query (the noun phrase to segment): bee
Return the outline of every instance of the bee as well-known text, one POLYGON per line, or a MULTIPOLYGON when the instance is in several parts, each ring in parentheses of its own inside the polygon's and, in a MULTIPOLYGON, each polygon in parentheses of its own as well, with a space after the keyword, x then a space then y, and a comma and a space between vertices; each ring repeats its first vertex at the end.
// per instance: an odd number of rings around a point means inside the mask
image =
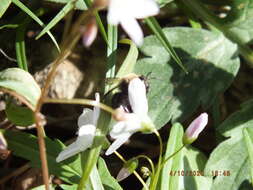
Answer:
MULTIPOLYGON (((135 73, 132 73, 120 79, 118 86, 116 87, 118 90, 112 97, 111 104, 114 109, 118 108, 121 106, 123 107, 124 111, 128 113, 132 113, 133 112, 129 101, 128 92, 128 88, 130 81, 134 79, 134 78, 138 78, 144 82, 146 89, 146 93, 148 93, 149 89, 148 76, 150 73, 147 76, 134 74, 135 73)), ((115 88, 111 89, 114 90, 115 88)))

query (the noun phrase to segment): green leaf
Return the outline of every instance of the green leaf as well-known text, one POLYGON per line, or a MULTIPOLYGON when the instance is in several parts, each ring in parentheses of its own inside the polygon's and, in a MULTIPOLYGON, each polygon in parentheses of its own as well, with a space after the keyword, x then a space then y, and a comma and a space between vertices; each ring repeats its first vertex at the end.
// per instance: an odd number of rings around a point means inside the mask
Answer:
MULTIPOLYGON (((161 175, 159 183, 159 189, 161 190, 165 190, 171 189, 175 190, 179 189, 179 180, 180 176, 176 175, 174 176, 170 175, 175 171, 179 171, 181 168, 181 161, 183 157, 182 152, 183 151, 181 151, 167 161, 166 162, 161 172, 161 175)), ((167 145, 166 151, 162 161, 164 161, 169 158, 172 154, 178 151, 183 145, 182 140, 184 132, 183 128, 179 123, 175 123, 172 127, 170 133, 169 139, 167 145)))
POLYGON ((43 29, 37 36, 36 39, 37 40, 41 37, 46 33, 48 33, 51 28, 52 28, 64 17, 74 8, 75 4, 74 5, 75 1, 76 0, 70 0, 58 13, 43 29))
POLYGON ((226 119, 217 129, 222 135, 229 138, 223 142, 212 152, 205 169, 205 173, 209 175, 213 175, 213 171, 217 171, 218 176, 215 179, 211 190, 239 190, 237 189, 252 190, 251 177, 251 170, 252 166, 249 159, 250 155, 244 140, 243 131, 247 130, 251 143, 253 139, 253 132, 252 128, 253 122, 253 99, 243 105, 241 110, 236 112, 226 119))
POLYGON ((160 6, 161 7, 162 7, 168 4, 169 3, 173 2, 175 0, 156 0, 156 1, 160 6))
POLYGON ((140 50, 146 57, 138 60, 134 69, 136 73, 145 75, 151 72, 151 78, 148 82, 150 83, 150 89, 148 94, 149 110, 149 115, 153 120, 157 128, 161 128, 165 124, 172 119, 172 122, 185 119, 195 112, 196 109, 201 105, 205 108, 209 107, 214 101, 217 95, 225 91, 230 85, 238 71, 239 67, 239 59, 236 55, 237 47, 221 34, 214 33, 201 29, 196 29, 184 27, 175 27, 173 28, 166 28, 162 30, 170 41, 175 50, 180 57, 189 73, 185 74, 178 66, 173 63, 173 60, 156 37, 150 36, 145 38, 144 43, 140 50))
POLYGON ((180 149, 183 145, 182 140, 184 133, 183 128, 178 122, 172 126, 168 142, 166 151, 164 157, 164 161, 168 158, 176 152, 178 152, 174 156, 167 161, 162 171, 159 185, 160 183, 159 190, 198 190, 204 187, 208 190, 211 188, 212 183, 212 179, 207 177, 202 176, 205 164, 207 160, 203 154, 197 150, 191 147, 180 149))
MULTIPOLYGON (((76 4, 75 5, 75 9, 82 10, 87 10, 87 6, 84 1, 85 0, 77 0, 76 4)), ((70 1, 68 0, 46 0, 46 1, 55 3, 66 4, 70 1)))
POLYGON ((72 185, 67 185, 63 184, 59 186, 64 190, 76 190, 77 189, 77 185, 76 184, 72 185))
POLYGON ((250 166, 251 178, 251 183, 253 186, 253 129, 251 128, 247 128, 243 130, 243 132, 244 138, 248 153, 250 162, 250 166))
POLYGON ((250 0, 234 0, 236 1, 231 1, 228 5, 231 9, 228 13, 226 17, 223 19, 223 23, 227 26, 229 26, 234 25, 234 26, 238 24, 244 20, 248 12, 248 11, 250 4, 250 0))
POLYGON ((90 174, 90 182, 93 190, 104 190, 104 188, 100 178, 98 170, 96 165, 95 165, 92 170, 90 174))
MULTIPOLYGON (((13 3, 17 6, 23 11, 27 14, 35 21, 41 26, 44 26, 44 24, 33 12, 29 10, 30 9, 26 7, 23 3, 18 0, 12 0, 13 3)), ((60 49, 57 42, 54 37, 49 30, 48 32, 47 32, 53 42, 58 50, 60 50, 60 49)))
POLYGON ((127 74, 132 73, 138 57, 138 49, 136 45, 130 40, 127 39, 121 40, 120 43, 127 44, 131 45, 128 53, 126 57, 116 75, 116 77, 120 78, 126 75, 127 74))
MULTIPOLYGON (((77 183, 80 179, 82 171, 81 170, 81 160, 79 155, 71 157, 69 159, 59 163, 56 163, 56 158, 65 146, 61 142, 56 140, 54 141, 48 138, 45 138, 47 154, 48 165, 50 174, 54 174, 66 182, 71 183, 69 184, 77 183)), ((38 138, 30 134, 17 131, 16 132, 8 130, 1 130, 7 140, 8 144, 8 148, 13 151, 15 155, 31 161, 31 165, 35 167, 39 167, 41 166, 39 154, 39 149, 37 139, 38 138)))
POLYGON ((110 172, 109 172, 107 167, 105 161, 100 157, 98 161, 98 169, 100 177, 104 186, 104 189, 107 190, 122 190, 122 188, 114 177, 111 176, 110 172))
POLYGON ((7 10, 11 3, 11 0, 1 0, 0 9, 0 19, 4 14, 6 10, 7 10))
POLYGON ((17 68, 10 68, 4 70, 0 72, 0 87, 8 89, 15 92, 23 97, 30 102, 33 107, 35 107, 40 96, 41 92, 40 88, 32 76, 27 72, 21 69, 17 68))
MULTIPOLYGON (((247 0, 240 0, 240 1, 244 1, 245 5, 239 5, 241 4, 236 5, 240 8, 240 7, 244 8, 241 10, 242 12, 239 18, 231 20, 234 22, 230 23, 229 22, 230 26, 229 31, 238 37, 242 43, 248 43, 252 44, 253 36, 253 1, 249 1, 249 3, 247 3, 247 0)), ((232 1, 236 4, 239 2, 239 1, 232 1)))
POLYGON ((148 25, 155 35, 156 36, 167 51, 180 67, 187 73, 187 71, 181 61, 177 54, 174 50, 169 41, 169 39, 167 35, 166 37, 162 29, 157 21, 154 17, 150 17, 150 18, 145 19, 148 25))
POLYGON ((6 107, 5 112, 9 121, 10 121, 16 125, 21 126, 28 126, 33 124, 34 122, 34 116, 32 111, 26 107, 21 107, 14 104, 12 103, 8 103, 6 107))

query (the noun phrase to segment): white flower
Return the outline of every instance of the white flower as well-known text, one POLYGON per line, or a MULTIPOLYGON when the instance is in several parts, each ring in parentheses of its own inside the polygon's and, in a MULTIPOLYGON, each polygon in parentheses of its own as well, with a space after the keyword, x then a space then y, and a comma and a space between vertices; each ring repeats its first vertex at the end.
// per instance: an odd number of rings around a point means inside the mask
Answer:
MULTIPOLYGON (((75 142, 74 142, 68 146, 60 153, 56 159, 56 162, 60 162, 78 153, 83 151, 92 146, 94 137, 95 135, 96 127, 100 112, 100 108, 98 107, 94 107, 93 110, 86 108, 84 109, 82 114, 79 116, 78 121, 79 130, 77 131, 78 136, 75 142)), ((99 94, 97 93, 95 94, 96 102, 99 103, 100 101, 99 94)))
MULTIPOLYGON (((128 88, 128 96, 131 107, 133 111, 133 113, 126 113, 124 112, 122 119, 123 117, 123 119, 115 124, 110 132, 110 136, 115 139, 116 139, 108 149, 105 154, 109 155, 116 151, 119 147, 127 141, 132 134, 138 131, 151 131, 153 127, 153 124, 148 115, 148 104, 146 94, 146 88, 144 82, 138 78, 135 78, 130 81, 128 88)), ((118 108, 123 110, 122 106, 121 108, 118 108)))
POLYGON ((159 13, 159 7, 154 0, 110 0, 109 3, 108 13, 107 18, 109 24, 116 25, 121 24, 122 27, 133 41, 139 46, 142 44, 143 40, 143 33, 136 19, 142 19, 151 16, 153 16, 159 13))

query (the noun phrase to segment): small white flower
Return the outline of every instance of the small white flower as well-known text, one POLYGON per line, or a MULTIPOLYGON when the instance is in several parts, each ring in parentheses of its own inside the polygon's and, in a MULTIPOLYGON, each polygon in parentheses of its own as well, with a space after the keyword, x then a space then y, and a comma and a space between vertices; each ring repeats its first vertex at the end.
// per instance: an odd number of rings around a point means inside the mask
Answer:
MULTIPOLYGON (((80 152, 84 151, 88 148, 92 146, 94 137, 95 135, 96 127, 100 112, 100 108, 98 107, 94 107, 93 110, 86 108, 84 109, 82 114, 79 116, 78 120, 78 124, 79 128, 77 132, 78 136, 75 142, 74 142, 68 146, 61 152, 60 153, 56 159, 56 162, 60 162, 80 152)), ((100 101, 99 94, 97 93, 95 94, 96 102, 99 103, 100 101)))
POLYGON ((109 3, 108 13, 107 18, 109 24, 116 25, 121 24, 122 27, 133 41, 139 46, 142 44, 143 40, 143 33, 136 19, 142 19, 151 16, 153 16, 159 13, 159 7, 154 0, 110 0, 109 3))
MULTIPOLYGON (((108 155, 112 154, 114 152, 123 144, 129 139, 132 134, 138 131, 151 131, 153 127, 153 124, 148 115, 148 103, 146 95, 146 88, 144 82, 138 78, 135 78, 130 81, 128 88, 128 92, 129 100, 133 113, 124 113, 123 118, 122 116, 123 119, 115 124, 110 132, 110 136, 115 139, 116 139, 108 149, 105 154, 108 155)), ((118 108, 123 110, 122 106, 121 108, 118 108)))

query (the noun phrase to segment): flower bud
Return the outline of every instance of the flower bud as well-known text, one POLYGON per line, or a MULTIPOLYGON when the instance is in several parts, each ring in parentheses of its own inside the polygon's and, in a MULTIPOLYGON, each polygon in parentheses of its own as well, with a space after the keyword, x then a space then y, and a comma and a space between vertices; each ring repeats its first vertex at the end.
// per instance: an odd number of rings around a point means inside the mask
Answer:
POLYGON ((7 143, 4 137, 0 131, 0 149, 2 150, 6 150, 7 148, 7 143))
POLYGON ((145 167, 141 167, 141 171, 143 178, 145 178, 149 177, 151 173, 149 169, 150 168, 145 167))
POLYGON ((84 31, 82 38, 83 45, 86 47, 88 47, 92 44, 95 39, 96 38, 98 29, 97 26, 95 17, 91 17, 91 18, 85 26, 84 31))
POLYGON ((117 176, 117 180, 120 181, 124 180, 126 178, 132 174, 138 166, 138 160, 137 158, 133 158, 129 160, 124 164, 123 168, 119 171, 119 172, 117 176))
POLYGON ((208 122, 208 115, 207 113, 203 113, 195 119, 189 126, 186 131, 183 138, 183 142, 186 146, 186 144, 190 144, 194 142, 198 137, 199 135, 203 130, 207 124, 208 122))

